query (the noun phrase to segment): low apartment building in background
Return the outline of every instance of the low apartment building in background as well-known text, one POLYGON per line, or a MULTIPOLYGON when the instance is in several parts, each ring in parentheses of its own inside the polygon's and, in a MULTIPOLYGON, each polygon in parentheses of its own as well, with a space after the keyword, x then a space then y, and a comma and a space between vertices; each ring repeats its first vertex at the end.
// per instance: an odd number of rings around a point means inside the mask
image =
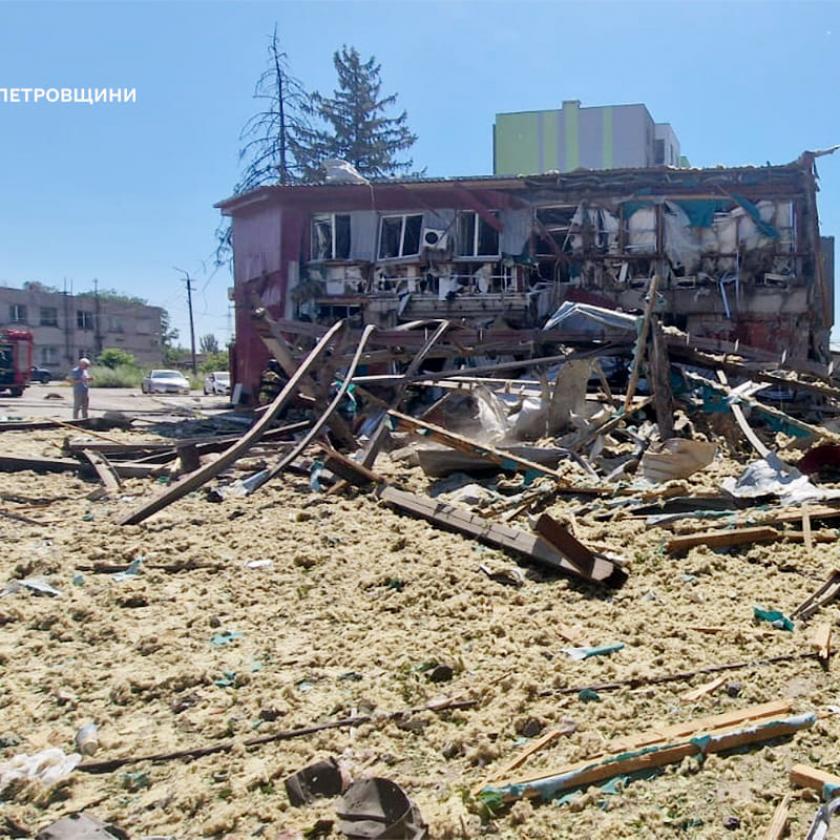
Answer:
POLYGON ((582 107, 579 100, 564 101, 561 109, 496 114, 494 129, 494 175, 518 175, 541 174, 553 171, 570 172, 580 168, 597 170, 661 166, 686 167, 690 164, 681 153, 679 140, 669 123, 655 123, 645 104, 582 107))
POLYGON ((14 327, 30 329, 34 338, 33 364, 48 370, 56 377, 64 376, 82 356, 95 359, 104 348, 119 348, 133 355, 141 367, 159 367, 162 363, 162 321, 163 309, 104 294, 87 293, 74 295, 57 291, 36 282, 27 282, 23 288, 0 287, 0 327, 14 327))

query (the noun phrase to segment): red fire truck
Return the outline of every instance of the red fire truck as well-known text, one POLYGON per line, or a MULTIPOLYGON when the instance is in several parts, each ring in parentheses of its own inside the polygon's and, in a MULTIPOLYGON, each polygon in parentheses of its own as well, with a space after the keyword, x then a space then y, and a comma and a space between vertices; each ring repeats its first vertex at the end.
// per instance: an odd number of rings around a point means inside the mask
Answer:
POLYGON ((7 390, 12 397, 20 397, 29 383, 32 364, 33 337, 31 332, 27 330, 14 328, 2 328, 0 332, 0 391, 7 390))

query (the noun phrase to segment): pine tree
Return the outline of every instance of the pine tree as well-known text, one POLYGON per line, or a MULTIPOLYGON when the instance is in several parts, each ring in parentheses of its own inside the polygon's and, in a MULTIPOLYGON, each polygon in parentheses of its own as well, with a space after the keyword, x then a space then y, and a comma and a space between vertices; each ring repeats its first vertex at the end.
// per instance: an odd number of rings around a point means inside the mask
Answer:
POLYGON ((304 177, 308 180, 320 180, 323 176, 320 165, 324 159, 335 158, 349 161, 365 178, 385 178, 408 174, 413 166, 413 160, 397 160, 398 153, 412 147, 418 137, 408 129, 406 110, 391 118, 386 114, 396 103, 398 95, 382 96, 381 67, 373 56, 363 62, 357 50, 344 46, 332 56, 338 77, 338 86, 331 99, 315 92, 311 99, 311 111, 327 128, 300 131, 294 141, 302 145, 295 148, 296 159, 304 164, 304 177))

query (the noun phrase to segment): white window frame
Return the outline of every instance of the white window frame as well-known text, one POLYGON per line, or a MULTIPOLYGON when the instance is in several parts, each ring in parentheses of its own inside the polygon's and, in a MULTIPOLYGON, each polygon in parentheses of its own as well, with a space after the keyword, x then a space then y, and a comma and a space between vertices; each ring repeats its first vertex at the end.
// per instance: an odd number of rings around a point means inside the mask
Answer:
POLYGON ((27 317, 28 317, 27 308, 25 304, 14 303, 10 305, 10 322, 17 324, 28 324, 27 317))
POLYGON ((377 260, 390 260, 401 259, 407 257, 418 256, 422 245, 422 237, 423 213, 410 212, 401 214, 388 214, 380 217, 379 234, 377 245, 377 260), (385 220, 401 219, 401 223, 399 253, 397 256, 381 256, 382 236, 385 220), (405 235, 408 217, 420 217, 421 221, 421 234, 418 246, 418 250, 409 254, 404 253, 405 235))
POLYGON ((350 257, 336 257, 336 216, 348 216, 348 233, 352 224, 352 219, 349 213, 317 213, 312 215, 311 228, 311 245, 310 250, 312 258, 311 262, 320 262, 324 261, 349 258, 350 257), (329 220, 330 230, 330 253, 325 257, 316 257, 314 253, 315 245, 315 227, 317 223, 322 223, 329 220))
POLYGON ((94 312, 86 310, 77 310, 76 312, 77 316, 76 323, 77 330, 82 331, 93 331, 94 327, 94 312))
MULTIPOLYGON (((470 254, 459 254, 460 259, 485 259, 489 257, 500 257, 501 253, 501 238, 496 230, 497 236, 497 250, 493 253, 482 254, 478 252, 480 237, 480 224, 490 225, 481 216, 477 211, 459 211, 458 232, 460 237, 460 216, 472 215, 474 219, 473 242, 470 254)), ((498 219, 498 211, 490 211, 494 217, 498 219)))
POLYGON ((40 348, 40 353, 41 365, 46 367, 58 365, 59 351, 57 347, 50 345, 42 345, 40 348))
POLYGON ((39 316, 39 326, 45 326, 58 327, 58 307, 40 307, 39 316), (45 320, 44 312, 50 312, 54 313, 54 320, 45 320))

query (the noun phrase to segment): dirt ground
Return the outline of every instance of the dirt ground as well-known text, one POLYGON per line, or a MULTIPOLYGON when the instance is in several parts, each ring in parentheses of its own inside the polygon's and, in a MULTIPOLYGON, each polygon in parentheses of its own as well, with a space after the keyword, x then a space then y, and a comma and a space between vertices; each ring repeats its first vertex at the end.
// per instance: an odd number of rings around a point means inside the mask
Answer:
MULTIPOLYGON (((730 672, 729 685, 691 704, 679 696, 710 678, 601 693, 597 703, 545 691, 809 650, 811 627, 798 625, 792 634, 752 620, 754 604, 790 612, 839 565, 836 545, 777 544, 727 552, 696 548, 683 558, 668 557, 661 546, 671 532, 634 520, 595 521, 591 503, 560 499, 548 510, 573 525, 577 538, 625 556, 631 577, 620 591, 609 592, 529 566, 523 587, 504 586, 481 573, 478 565, 512 566, 512 557, 390 510, 365 493, 337 497, 311 492, 306 476, 286 475, 248 499, 213 504, 196 492, 138 526, 118 527, 113 517, 162 488, 151 479, 126 481, 124 497, 91 502, 84 497, 97 485, 66 474, 2 473, 0 510, 26 515, 38 525, 0 516, 0 580, 42 575, 63 594, 55 599, 22 592, 0 598, 1 760, 53 746, 72 752, 77 727, 95 720, 101 737, 95 760, 212 745, 357 713, 383 713, 422 705, 439 696, 475 698, 476 708, 383 721, 186 761, 145 762, 97 776, 77 771, 54 789, 28 784, 6 793, 0 816, 0 834, 15 825, 34 832, 58 817, 81 809, 118 824, 133 837, 276 837, 286 829, 310 830, 319 819, 334 819, 333 800, 292 809, 283 786, 284 777, 319 758, 340 757, 354 775, 381 775, 396 781, 416 801, 435 839, 491 835, 502 838, 761 837, 788 785, 788 769, 797 761, 840 772, 840 717, 828 714, 793 738, 733 755, 689 760, 610 794, 594 787, 568 804, 519 804, 483 822, 470 791, 518 753, 535 731, 573 719, 578 729, 530 759, 519 772, 523 779, 585 757, 613 737, 787 697, 798 711, 822 710, 838 701, 839 678, 812 659, 730 672), (175 572, 147 569, 128 579, 78 569, 97 563, 126 564, 139 556, 148 565, 202 562, 216 567, 175 572), (625 643, 616 654, 574 662, 564 654, 568 627, 587 644, 625 643), (429 680, 431 662, 454 668, 450 682, 429 680), (723 828, 731 816, 740 827, 723 828)), ((3 433, 4 452, 53 455, 65 432, 3 433)), ((381 457, 377 468, 408 489, 428 489, 430 482, 417 470, 381 457)), ((712 487, 740 470, 732 460, 721 460, 685 483, 691 488, 712 487)), ((817 804, 814 795, 792 801, 790 837, 803 837, 817 804)), ((820 612, 818 619, 837 621, 836 605, 820 612)), ((129 441, 131 432, 108 435, 129 441)))

